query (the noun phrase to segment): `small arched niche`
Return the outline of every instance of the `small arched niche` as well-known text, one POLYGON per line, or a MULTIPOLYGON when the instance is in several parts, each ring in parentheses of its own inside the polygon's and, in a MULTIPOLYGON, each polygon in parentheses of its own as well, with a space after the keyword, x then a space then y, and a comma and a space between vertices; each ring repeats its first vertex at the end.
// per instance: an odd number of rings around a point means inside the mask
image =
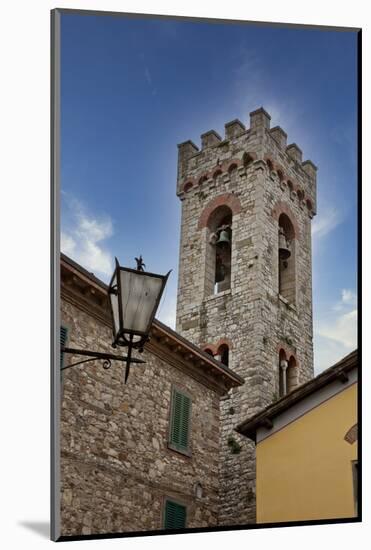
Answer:
POLYGON ((184 188, 184 192, 186 193, 190 191, 193 187, 193 183, 190 181, 189 181, 185 183, 184 188))
POLYGON ((233 174, 237 169, 237 163, 233 163, 229 166, 228 171, 229 175, 233 174))
POLYGON ((231 262, 232 240, 232 211, 228 206, 223 205, 216 208, 209 217, 207 225, 207 233, 206 254, 205 259, 206 263, 205 270, 205 296, 217 294, 230 288, 231 282, 231 262))
POLYGON ((246 168, 252 163, 254 159, 253 158, 250 154, 245 152, 243 155, 242 159, 242 163, 245 168, 246 168))
POLYGON ((278 251, 279 293, 285 299, 292 304, 296 303, 296 248, 296 243, 294 227, 289 217, 283 212, 278 219, 278 251))
POLYGON ((301 189, 297 189, 297 196, 300 202, 302 202, 304 199, 304 191, 301 189))
POLYGON ((214 180, 218 180, 216 179, 222 175, 222 170, 220 169, 216 169, 213 173, 214 174, 212 176, 214 180))

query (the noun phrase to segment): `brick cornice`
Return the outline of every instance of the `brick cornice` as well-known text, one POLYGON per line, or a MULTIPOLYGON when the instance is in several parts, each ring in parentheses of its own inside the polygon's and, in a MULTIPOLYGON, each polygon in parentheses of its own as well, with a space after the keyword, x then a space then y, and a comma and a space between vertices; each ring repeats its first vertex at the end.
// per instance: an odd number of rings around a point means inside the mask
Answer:
POLYGON ((229 350, 233 349, 232 348, 232 344, 230 340, 226 338, 221 338, 214 344, 206 343, 202 345, 202 349, 205 351, 206 349, 210 349, 213 353, 213 355, 216 355, 220 346, 225 345, 227 345, 229 350))

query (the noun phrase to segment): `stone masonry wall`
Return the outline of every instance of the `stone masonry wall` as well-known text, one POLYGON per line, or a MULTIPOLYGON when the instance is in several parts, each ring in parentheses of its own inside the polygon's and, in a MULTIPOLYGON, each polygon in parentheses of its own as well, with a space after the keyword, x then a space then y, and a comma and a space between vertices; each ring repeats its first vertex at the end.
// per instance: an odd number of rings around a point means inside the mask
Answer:
POLYGON ((179 145, 177 194, 182 202, 182 215, 177 313, 177 331, 199 346, 212 345, 221 339, 227 339, 231 345, 229 367, 245 378, 246 382, 241 388, 231 390, 221 403, 220 474, 220 496, 219 523, 223 525, 243 524, 255 521, 255 470, 254 445, 234 432, 236 425, 277 398, 279 389, 279 348, 283 348, 295 356, 298 366, 298 383, 302 383, 313 376, 311 261, 311 220, 316 210, 316 167, 309 161, 302 163, 300 149, 294 144, 286 147, 286 134, 278 127, 270 130, 270 117, 262 108, 250 115, 250 127, 247 131, 242 123, 235 121, 226 125, 226 140, 211 131, 201 136, 202 146, 200 151, 191 141, 179 145), (212 208, 227 203, 233 212, 232 231, 232 268, 230 289, 215 295, 207 295, 205 282, 210 276, 207 218, 212 208), (278 294, 278 218, 282 212, 289 216, 296 231, 295 251, 296 273, 296 303, 290 303, 278 294))
MULTIPOLYGON (((163 523, 164 498, 169 497, 187 506, 187 527, 208 527, 218 525, 218 457, 219 433, 219 397, 217 393, 145 350, 140 357, 147 361, 145 365, 132 365, 127 385, 123 384, 123 366, 114 362, 109 370, 104 370, 98 361, 63 371, 62 387, 61 434, 61 535, 73 535, 152 530, 162 529, 163 523), (191 427, 191 458, 167 448, 171 392, 173 385, 189 394, 192 400, 191 427), (195 497, 195 486, 198 482, 202 485, 203 493, 201 498, 195 497)), ((111 330, 108 326, 66 300, 62 300, 62 324, 69 328, 68 346, 110 352, 111 330)), ((72 362, 72 357, 65 355, 67 363, 72 362)))

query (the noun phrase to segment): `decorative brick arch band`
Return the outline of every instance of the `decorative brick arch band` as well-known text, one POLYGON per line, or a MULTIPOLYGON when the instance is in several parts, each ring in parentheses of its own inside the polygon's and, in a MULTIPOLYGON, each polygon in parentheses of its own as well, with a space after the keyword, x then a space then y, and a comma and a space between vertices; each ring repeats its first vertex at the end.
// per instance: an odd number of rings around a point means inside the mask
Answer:
POLYGON ((206 344, 202 346, 202 350, 205 352, 211 351, 213 357, 216 354, 215 347, 213 344, 206 344))
POLYGON ((224 173, 229 173, 233 167, 240 167, 245 166, 251 161, 257 160, 257 156, 255 152, 246 152, 242 154, 242 158, 235 158, 221 162, 223 163, 219 163, 210 170, 202 173, 198 178, 191 177, 186 180, 182 187, 183 192, 187 193, 194 187, 201 185, 205 181, 211 178, 215 179, 218 175, 222 175, 224 173))
POLYGON ((226 345, 230 351, 232 349, 232 345, 230 341, 226 338, 220 338, 216 344, 205 344, 201 347, 203 351, 210 350, 213 354, 213 356, 217 355, 218 351, 222 345, 226 345))
POLYGON ((287 344, 279 343, 276 347, 276 352, 278 357, 281 350, 283 351, 288 361, 293 357, 296 363, 295 368, 299 368, 299 362, 296 355, 287 344))
POLYGON ((294 215, 287 203, 282 201, 278 201, 272 210, 271 216, 278 222, 280 215, 283 214, 287 215, 291 222, 294 230, 294 235, 297 240, 300 238, 300 231, 294 215))
POLYGON ((353 444, 358 438, 358 424, 355 424, 348 430, 344 438, 349 444, 353 444))
POLYGON ((221 206, 226 206, 230 208, 233 215, 240 213, 242 209, 241 204, 239 200, 234 194, 230 193, 226 193, 216 197, 210 201, 201 214, 198 223, 198 229, 202 229, 208 225, 208 222, 211 215, 215 210, 217 208, 221 206))
POLYGON ((232 349, 232 345, 230 341, 226 338, 222 338, 215 344, 215 348, 217 352, 218 350, 222 345, 226 345, 230 351, 232 349))

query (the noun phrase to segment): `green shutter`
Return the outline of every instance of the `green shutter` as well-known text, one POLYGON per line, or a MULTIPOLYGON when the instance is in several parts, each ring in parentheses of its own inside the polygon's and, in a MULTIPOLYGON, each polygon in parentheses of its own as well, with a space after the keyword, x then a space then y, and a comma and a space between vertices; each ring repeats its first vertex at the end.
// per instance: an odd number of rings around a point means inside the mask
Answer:
MULTIPOLYGON (((66 346, 67 342, 68 334, 68 330, 66 327, 62 326, 60 328, 60 346, 66 346)), ((61 350, 60 355, 60 367, 62 370, 64 355, 62 351, 61 350)))
POLYGON ((180 450, 188 450, 189 429, 190 417, 191 401, 189 397, 173 389, 173 391, 171 421, 171 426, 170 443, 176 448, 180 450))
POLYGON ((186 507, 173 501, 167 500, 165 506, 165 510, 164 529, 178 529, 185 528, 186 524, 186 507))

